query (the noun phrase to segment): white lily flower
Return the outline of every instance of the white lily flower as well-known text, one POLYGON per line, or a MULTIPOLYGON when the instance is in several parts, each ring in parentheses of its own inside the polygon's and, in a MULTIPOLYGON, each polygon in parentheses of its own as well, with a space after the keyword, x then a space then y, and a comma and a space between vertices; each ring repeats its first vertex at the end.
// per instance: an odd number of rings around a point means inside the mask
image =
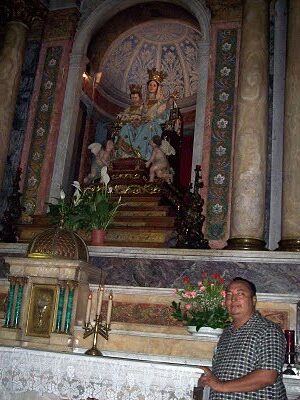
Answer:
POLYGON ((102 182, 107 186, 110 180, 110 178, 108 174, 107 173, 107 166, 103 166, 105 167, 102 167, 101 172, 101 182, 102 182))
POLYGON ((60 194, 60 199, 63 200, 64 200, 66 196, 64 191, 65 190, 61 189, 60 194))
POLYGON ((81 191, 81 187, 79 182, 77 181, 73 181, 72 186, 74 186, 77 190, 81 191))
POLYGON ((81 194, 79 190, 77 188, 76 191, 74 193, 73 198, 73 202, 75 206, 78 205, 79 201, 80 203, 81 194))

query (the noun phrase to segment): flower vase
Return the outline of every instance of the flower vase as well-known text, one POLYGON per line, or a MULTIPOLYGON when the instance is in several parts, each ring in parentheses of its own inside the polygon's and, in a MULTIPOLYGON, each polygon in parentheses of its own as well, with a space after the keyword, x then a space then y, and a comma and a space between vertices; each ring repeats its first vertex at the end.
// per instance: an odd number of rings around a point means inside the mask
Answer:
POLYGON ((102 229, 93 229, 91 235, 91 245, 96 246, 103 246, 104 244, 105 237, 106 235, 106 231, 102 229))
POLYGON ((219 328, 203 327, 199 328, 198 332, 196 329, 196 326, 187 326, 187 328, 188 332, 192 334, 194 336, 204 336, 212 338, 219 338, 223 331, 223 329, 219 328))

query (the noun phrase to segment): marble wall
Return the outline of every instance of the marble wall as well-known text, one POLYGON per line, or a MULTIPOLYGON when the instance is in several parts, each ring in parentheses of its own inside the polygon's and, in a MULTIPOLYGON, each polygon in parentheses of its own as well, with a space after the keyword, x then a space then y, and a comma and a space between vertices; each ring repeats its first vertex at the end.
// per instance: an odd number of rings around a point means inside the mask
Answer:
MULTIPOLYGON (((173 288, 182 286, 182 277, 187 275, 196 281, 200 278, 202 272, 219 273, 228 281, 237 276, 241 276, 254 282, 259 293, 287 294, 298 295, 300 300, 300 254, 290 252, 252 251, 208 250, 166 249, 106 247, 89 246, 90 263, 103 269, 106 274, 106 285, 142 287, 173 288)), ((26 253, 27 243, 10 244, 0 243, 0 278, 5 278, 8 273, 8 269, 4 262, 4 256, 22 256, 26 253)))
POLYGON ((262 293, 276 293, 280 294, 287 293, 300 295, 300 260, 285 260, 282 256, 278 259, 266 258, 262 258, 256 261, 254 259, 250 260, 235 257, 231 259, 226 260, 222 257, 213 257, 214 252, 212 252, 210 257, 200 257, 188 258, 174 255, 174 259, 143 257, 145 258, 126 258, 126 256, 110 257, 93 256, 90 262, 100 267, 106 272, 107 276, 106 280, 107 284, 127 286, 154 287, 169 288, 182 286, 182 277, 187 275, 197 282, 201 276, 201 273, 206 271, 212 273, 217 272, 224 276, 225 280, 228 281, 237 276, 241 276, 254 282, 257 287, 257 291, 262 293))

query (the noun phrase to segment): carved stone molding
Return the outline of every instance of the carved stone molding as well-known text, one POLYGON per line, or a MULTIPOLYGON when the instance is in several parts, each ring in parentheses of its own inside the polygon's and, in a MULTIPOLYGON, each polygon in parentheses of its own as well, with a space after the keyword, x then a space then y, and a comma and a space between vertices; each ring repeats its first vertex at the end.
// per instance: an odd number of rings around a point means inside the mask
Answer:
POLYGON ((212 16, 212 20, 232 20, 241 19, 242 17, 242 0, 207 0, 207 5, 211 12, 212 16))
POLYGON ((46 7, 38 0, 5 0, 5 4, 7 4, 9 16, 9 21, 21 22, 29 27, 35 19, 43 19, 46 17, 47 11, 46 7))
POLYGON ((49 40, 68 39, 74 37, 80 15, 79 11, 75 8, 71 9, 67 9, 52 11, 48 13, 44 34, 44 39, 49 40))

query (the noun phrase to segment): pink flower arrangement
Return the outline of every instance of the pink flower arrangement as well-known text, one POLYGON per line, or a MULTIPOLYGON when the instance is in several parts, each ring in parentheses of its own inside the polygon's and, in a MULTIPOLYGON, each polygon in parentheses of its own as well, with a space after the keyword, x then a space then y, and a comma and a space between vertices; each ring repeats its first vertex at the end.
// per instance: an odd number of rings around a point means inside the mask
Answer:
POLYGON ((229 322, 229 315, 224 305, 225 294, 224 279, 217 272, 210 275, 206 272, 202 272, 202 279, 197 284, 193 284, 188 276, 183 276, 183 289, 176 289, 176 292, 179 298, 179 302, 172 301, 173 312, 172 316, 186 325, 195 326, 197 331, 203 326, 207 326, 213 328, 224 328, 229 322))

